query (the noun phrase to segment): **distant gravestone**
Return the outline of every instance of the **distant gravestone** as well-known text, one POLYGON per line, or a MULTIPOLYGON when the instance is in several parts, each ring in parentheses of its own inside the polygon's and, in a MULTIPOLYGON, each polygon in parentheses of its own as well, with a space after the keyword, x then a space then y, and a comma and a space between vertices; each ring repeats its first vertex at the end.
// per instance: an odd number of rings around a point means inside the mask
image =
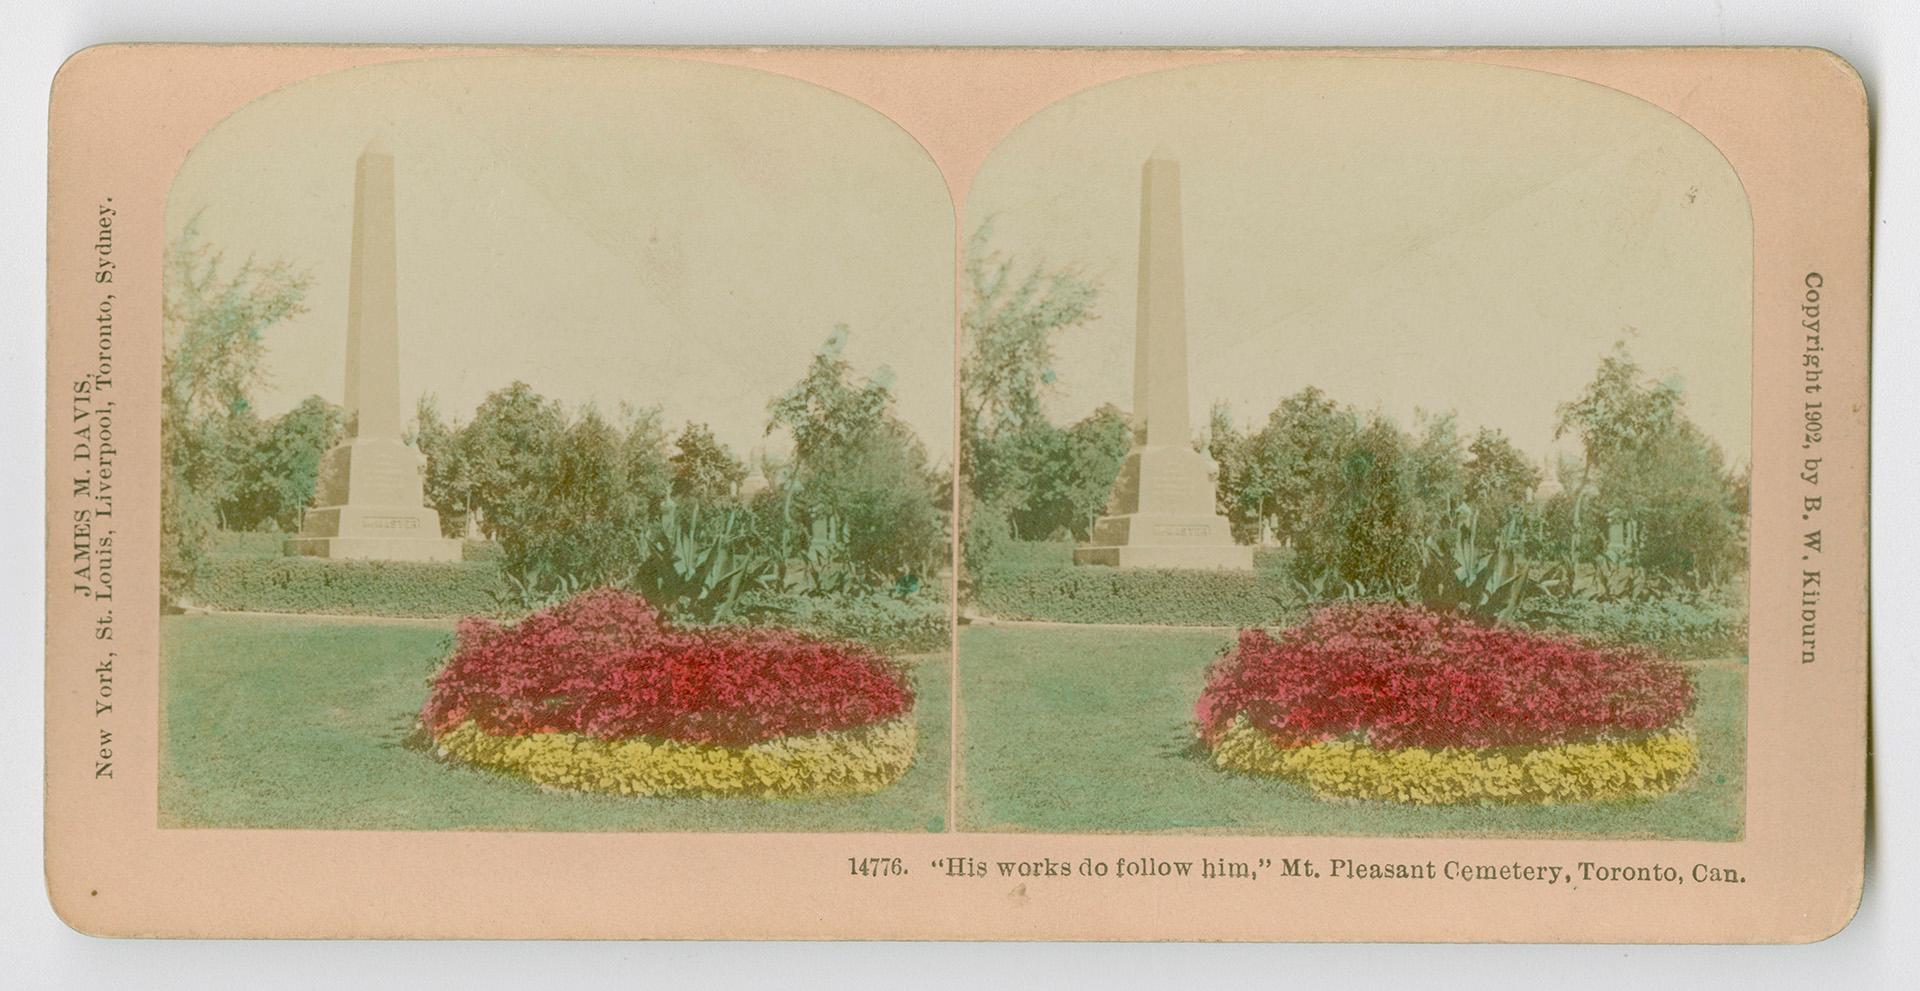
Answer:
POLYGON ((1134 377, 1133 444, 1117 478, 1105 515, 1096 522, 1089 542, 1074 550, 1075 563, 1135 567, 1252 570, 1252 548, 1233 543, 1228 520, 1216 512, 1210 460, 1192 447, 1189 423, 1183 253, 1178 162, 1156 153, 1143 168, 1137 331, 1134 377))
POLYGON ((285 554, 332 558, 419 561, 455 561, 461 558, 460 540, 441 537, 437 512, 425 505, 423 485, 424 457, 403 440, 399 381, 394 166, 393 157, 376 143, 365 149, 358 162, 349 284, 346 389, 347 439, 323 455, 313 506, 305 512, 300 534, 284 543, 285 554))

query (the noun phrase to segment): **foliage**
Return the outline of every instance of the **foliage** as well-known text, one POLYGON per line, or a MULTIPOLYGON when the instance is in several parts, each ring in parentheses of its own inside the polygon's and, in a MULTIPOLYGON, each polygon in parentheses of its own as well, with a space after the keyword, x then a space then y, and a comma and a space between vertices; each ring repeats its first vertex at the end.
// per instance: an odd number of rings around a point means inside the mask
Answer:
POLYGON ((968 241, 964 265, 970 301, 961 326, 968 346, 962 367, 962 432, 968 443, 991 440, 1005 430, 1018 430, 1044 419, 1040 400, 1055 380, 1053 338, 1057 332, 1085 325, 1096 318, 1097 285, 1072 268, 1049 270, 1037 263, 1020 271, 1015 259, 991 249, 992 220, 982 223, 968 241))
POLYGON ((1457 506, 1450 528, 1427 538, 1417 594, 1420 602, 1429 608, 1445 612, 1463 612, 1485 621, 1510 618, 1529 594, 1539 586, 1520 557, 1520 517, 1516 513, 1497 531, 1489 549, 1479 534, 1481 516, 1469 503, 1457 506))
POLYGON ((964 581, 970 589, 977 584, 981 576, 1001 558, 1009 547, 1014 545, 1010 515, 1005 504, 980 500, 968 494, 964 496, 963 510, 964 528, 961 537, 961 562, 964 581))
POLYGON ((488 395, 476 409, 473 419, 460 431, 459 450, 465 463, 466 503, 481 513, 481 532, 506 544, 527 541, 540 520, 549 497, 559 440, 567 425, 559 404, 537 394, 526 382, 517 381, 488 395))
POLYGON ((1235 625, 1285 623, 1300 613, 1300 600, 1294 584, 1285 576, 1255 572, 1169 570, 1066 565, 1048 568, 990 568, 973 577, 972 600, 981 611, 1005 619, 1090 623, 1189 625, 1235 625))
POLYGON ((164 603, 177 604, 195 596, 195 587, 208 556, 208 549, 218 524, 213 506, 187 482, 182 468, 163 464, 160 507, 160 551, 159 574, 161 596, 164 603))
POLYGON ((717 439, 707 424, 688 421, 674 442, 674 451, 669 460, 672 470, 671 492, 675 496, 707 501, 717 501, 730 498, 746 476, 746 466, 728 447, 717 439))
POLYGON ((465 427, 457 421, 447 419, 440 411, 437 398, 431 394, 422 394, 416 405, 415 418, 409 435, 405 438, 425 459, 423 486, 426 502, 437 511, 442 537, 457 537, 466 533, 476 507, 474 497, 475 477, 469 446, 465 441, 465 427))
POLYGON ((575 733, 546 732, 515 736, 494 736, 468 722, 438 735, 435 742, 442 755, 474 765, 523 777, 547 787, 641 796, 714 796, 815 797, 871 794, 892 785, 910 769, 918 742, 911 717, 873 726, 731 746, 643 738, 600 739, 575 733))
POLYGON ((1677 726, 1694 710, 1694 690, 1685 670, 1643 648, 1592 645, 1573 638, 1488 626, 1422 609, 1386 604, 1347 604, 1316 609, 1304 623, 1273 636, 1262 630, 1243 630, 1236 646, 1214 665, 1195 709, 1202 737, 1212 743, 1240 717, 1284 747, 1351 739, 1377 748, 1538 746, 1642 736, 1677 726))
POLYGON ((222 255, 199 238, 196 221, 188 224, 166 250, 163 261, 161 394, 162 530, 160 569, 163 601, 177 601, 191 591, 206 552, 205 542, 215 529, 219 508, 233 496, 244 458, 259 429, 248 395, 261 378, 264 330, 302 312, 310 278, 283 262, 257 263, 250 259, 235 268, 227 266, 222 255))
POLYGON ((303 312, 310 277, 284 262, 258 263, 250 259, 230 271, 222 254, 198 238, 197 218, 184 228, 165 252, 162 309, 164 350, 162 374, 163 410, 184 425, 191 421, 232 414, 250 408, 250 390, 260 382, 264 330, 303 312))
POLYGON ((1579 435, 1585 455, 1576 483, 1561 497, 1571 503, 1566 540, 1570 570, 1607 549, 1631 567, 1699 589, 1730 579, 1745 560, 1742 482, 1727 470, 1721 450, 1686 418, 1681 392, 1674 385, 1647 381, 1623 343, 1602 359, 1595 377, 1578 398, 1560 407, 1556 436, 1579 435))
POLYGON ((920 440, 894 413, 890 371, 884 368, 863 382, 854 382, 851 366, 844 356, 849 330, 842 324, 816 353, 801 381, 771 402, 767 432, 785 428, 793 438, 794 452, 779 520, 783 531, 796 527, 807 535, 808 575, 834 574, 835 585, 851 580, 867 584, 935 573, 947 558, 947 531, 940 488, 920 440))
POLYGON ((1242 717, 1226 729, 1212 745, 1212 759, 1219 768, 1293 779, 1307 785, 1317 797, 1381 800, 1421 805, 1589 802, 1652 798, 1675 790, 1693 778, 1701 760, 1693 734, 1685 731, 1664 732, 1633 740, 1572 743, 1541 747, 1380 749, 1352 740, 1336 740, 1284 747, 1242 717))
POLYGON ((661 411, 658 406, 638 408, 628 406, 622 408, 623 436, 620 447, 621 486, 635 513, 644 516, 655 515, 671 494, 674 472, 668 449, 669 443, 661 411))
POLYGON ((1330 551, 1314 541, 1332 540, 1338 498, 1345 492, 1343 463, 1360 427, 1357 413, 1334 402, 1312 386, 1280 401, 1260 430, 1244 437, 1233 430, 1228 410, 1218 406, 1214 413, 1210 453, 1219 466, 1219 500, 1229 518, 1247 526, 1267 520, 1277 539, 1300 548, 1310 545, 1316 566, 1330 551))
POLYGON ((1463 467, 1464 501, 1480 518, 1490 521, 1503 521, 1522 511, 1542 481, 1542 472, 1499 430, 1483 427, 1467 448, 1468 458, 1463 467))
POLYGON ((1341 455, 1339 498, 1332 506, 1327 529, 1310 535, 1297 544, 1301 563, 1311 572, 1329 567, 1347 581, 1398 587, 1413 583, 1421 567, 1420 544, 1431 529, 1427 506, 1418 503, 1419 479, 1402 433, 1389 421, 1375 416, 1364 425, 1341 455))
POLYGON ((745 513, 736 507, 703 510, 700 504, 668 502, 660 516, 631 538, 633 554, 625 574, 616 579, 615 585, 633 590, 681 621, 703 622, 735 618, 743 609, 743 593, 770 586, 776 570, 775 561, 755 546, 745 526, 745 513))
POLYGON ((1688 600, 1672 598, 1602 602, 1588 598, 1539 596, 1525 600, 1512 616, 1513 622, 1536 630, 1568 632, 1599 643, 1619 645, 1642 645, 1674 658, 1697 659, 1742 656, 1748 652, 1748 624, 1745 606, 1702 599, 1688 600))
POLYGON ((220 515, 227 528, 242 530, 266 528, 284 532, 298 531, 304 510, 312 503, 323 455, 343 438, 344 418, 341 408, 316 396, 309 396, 292 410, 264 424, 263 436, 246 450, 228 499, 220 508, 220 515))
POLYGON ((622 471, 622 436, 593 407, 587 407, 565 427, 552 441, 549 473, 542 497, 520 516, 521 525, 505 533, 501 542, 510 571, 519 572, 530 561, 588 581, 606 574, 626 560, 627 531, 634 519, 622 471))
POLYGON ((194 604, 217 610, 267 612, 349 614, 387 616, 451 616, 491 610, 503 584, 499 566, 491 562, 421 562, 334 560, 300 557, 213 557, 203 562, 191 596, 194 604))
POLYGON ((602 740, 642 737, 729 746, 874 725, 902 718, 913 708, 913 690, 904 673, 870 648, 821 640, 789 631, 747 627, 679 628, 667 622, 640 596, 607 589, 592 591, 506 627, 476 618, 461 623, 453 655, 435 678, 421 721, 437 736, 468 722, 493 737, 568 732, 602 740))
POLYGON ((907 594, 884 592, 851 592, 829 595, 761 592, 747 594, 746 610, 760 622, 771 623, 827 638, 858 642, 888 654, 933 652, 946 649, 950 641, 950 624, 947 602, 929 589, 907 594))
POLYGON ((970 300, 962 322, 967 349, 962 361, 960 434, 969 517, 962 550, 971 572, 978 572, 992 543, 1004 536, 1049 537, 1062 532, 1084 537, 1105 503, 1131 439, 1125 415, 1107 405, 1064 431, 1046 418, 1042 403, 1057 379, 1053 366, 1055 335, 1096 320, 1097 284, 1072 268, 1048 269, 1043 263, 1026 266, 991 248, 992 222, 979 226, 968 242, 964 264, 970 300))
POLYGON ((1012 534, 1023 539, 1042 539, 1064 534, 1084 541, 1107 504, 1115 480, 1131 444, 1131 429, 1126 414, 1108 403, 1064 430, 1040 418, 979 441, 973 446, 973 491, 1005 506, 1012 534))

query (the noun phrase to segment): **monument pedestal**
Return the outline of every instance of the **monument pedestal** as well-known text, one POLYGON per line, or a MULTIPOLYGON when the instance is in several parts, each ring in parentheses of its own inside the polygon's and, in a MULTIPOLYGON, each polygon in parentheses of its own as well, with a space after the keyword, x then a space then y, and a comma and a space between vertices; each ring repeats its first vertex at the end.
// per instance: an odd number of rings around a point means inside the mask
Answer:
POLYGON ((300 534, 284 542, 284 554, 339 559, 367 559, 417 561, 461 561, 461 540, 441 537, 436 510, 421 504, 423 457, 399 440, 355 437, 329 450, 322 459, 316 491, 317 507, 304 512, 300 534))
POLYGON ((1089 543, 1074 549, 1075 564, 1126 567, 1217 570, 1252 570, 1253 548, 1234 544, 1228 519, 1208 510, 1213 498, 1206 457, 1191 449, 1161 446, 1137 448, 1129 454, 1119 475, 1110 504, 1113 514, 1101 517, 1094 526, 1089 543))

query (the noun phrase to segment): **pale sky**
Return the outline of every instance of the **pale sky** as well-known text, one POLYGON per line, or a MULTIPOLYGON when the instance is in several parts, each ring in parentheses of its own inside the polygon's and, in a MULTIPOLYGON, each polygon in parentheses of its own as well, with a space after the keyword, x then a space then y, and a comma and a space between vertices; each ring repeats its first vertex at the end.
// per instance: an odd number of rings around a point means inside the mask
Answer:
POLYGON ((444 411, 465 420, 485 394, 518 378, 575 408, 590 400, 611 416, 621 403, 662 406, 669 425, 704 419, 743 457, 756 445, 783 452, 786 437, 762 438, 768 400, 794 383, 838 322, 851 328, 845 356, 863 376, 891 367, 899 411, 938 461, 952 461, 953 210, 943 179, 916 142, 881 115, 850 99, 795 80, 743 69, 649 58, 520 57, 423 61, 355 69, 298 83, 249 104, 217 127, 194 149, 172 187, 166 224, 176 233, 198 212, 202 236, 233 258, 285 259, 313 274, 307 313, 268 332, 263 414, 277 414, 314 392, 337 403, 343 396, 348 260, 356 157, 378 135, 395 154, 403 397, 437 392, 444 411))
POLYGON ((1215 399, 1229 401, 1239 422, 1262 422, 1280 398, 1308 385, 1411 426, 1416 409, 1458 411, 1465 436, 1481 425, 1499 427, 1537 459, 1549 456, 1555 404, 1575 397, 1614 341, 1624 339, 1647 372, 1683 384, 1690 415, 1738 463, 1748 460, 1751 334, 1751 222, 1743 192, 1729 166, 1703 136, 1656 107, 1597 85, 1520 70, 1442 62, 1328 59, 1175 69, 1076 93, 1025 122, 996 149, 971 187, 965 230, 994 215, 997 247, 1024 258, 1080 267, 1103 287, 1097 322, 1059 336, 1054 417, 1071 421, 1104 402, 1130 407, 1141 165, 1157 149, 1180 159, 1183 182, 1192 421, 1200 430, 1215 399))

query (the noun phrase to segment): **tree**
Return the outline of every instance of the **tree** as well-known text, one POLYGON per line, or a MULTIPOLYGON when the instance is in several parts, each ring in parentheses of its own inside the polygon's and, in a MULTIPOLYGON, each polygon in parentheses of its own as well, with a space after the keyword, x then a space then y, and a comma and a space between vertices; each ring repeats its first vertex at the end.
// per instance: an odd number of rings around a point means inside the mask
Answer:
POLYGON ((674 443, 675 450, 669 459, 673 472, 671 490, 674 497, 688 497, 709 502, 729 500, 746 474, 745 464, 716 438, 709 426, 688 421, 674 443))
POLYGON ((312 503, 323 455, 342 438, 344 418, 341 408, 317 396, 309 396, 293 409, 266 424, 262 436, 245 457, 233 492, 219 511, 229 529, 250 530, 270 526, 286 533, 299 529, 304 510, 312 503))
POLYGON ((1236 539, 1242 542, 1254 542, 1260 538, 1265 517, 1262 509, 1263 493, 1258 490, 1254 482, 1257 470, 1251 438, 1234 425, 1230 404, 1218 401, 1210 410, 1206 452, 1216 466, 1216 511, 1228 518, 1236 539))
POLYGON ((856 381, 844 353, 849 334, 842 324, 814 356, 801 380, 770 403, 767 432, 785 428, 795 441, 790 485, 799 523, 813 533, 830 534, 850 565, 868 577, 895 577, 905 574, 923 574, 937 566, 946 537, 939 482, 929 467, 925 449, 911 428, 894 413, 890 372, 883 368, 865 381, 856 381))
POLYGON ((990 466, 976 463, 1002 434, 1030 429, 1046 421, 1041 402, 1055 380, 1053 338, 1059 331, 1081 326, 1096 318, 1097 286, 1073 269, 1048 270, 1037 264, 1017 272, 1016 260, 991 250, 992 221, 982 224, 969 240, 964 264, 971 300, 962 322, 968 349, 962 367, 962 451, 975 495, 985 499, 1008 498, 1017 503, 1019 494, 993 492, 990 466))
POLYGON ((1337 524, 1338 544, 1323 548, 1313 541, 1302 556, 1312 567, 1315 558, 1332 563, 1342 581, 1357 583, 1378 594, 1409 587, 1420 575, 1422 543, 1430 529, 1419 499, 1420 476, 1401 431, 1387 418, 1374 415, 1354 437, 1341 456, 1342 483, 1330 515, 1337 524))
POLYGON ((424 393, 417 402, 413 428, 407 440, 422 454, 426 462, 423 484, 425 498, 438 514, 442 536, 457 537, 466 534, 475 506, 472 467, 462 440, 464 427, 456 421, 447 420, 439 409, 437 397, 424 393))
POLYGON ((1270 522, 1278 538, 1297 547, 1315 541, 1326 541, 1333 532, 1335 503, 1345 488, 1342 460, 1360 429, 1357 413, 1338 405, 1317 388, 1309 387, 1280 401, 1261 430, 1248 439, 1238 472, 1243 479, 1239 502, 1270 522))
POLYGON ((856 385, 851 380, 851 367, 843 355, 850 333, 846 324, 839 325, 815 354, 803 379, 769 404, 770 416, 767 432, 783 427, 792 434, 795 457, 803 462, 822 451, 845 446, 872 430, 891 411, 890 372, 884 368, 873 378, 856 385))
POLYGON ((507 572, 524 579, 536 576, 567 576, 588 585, 623 577, 619 572, 635 557, 630 545, 642 519, 636 519, 637 502, 628 498, 627 481, 622 466, 623 436, 590 405, 552 438, 545 488, 512 515, 512 524, 502 528, 502 551, 507 572))
POLYGON ((481 511, 482 529, 490 537, 498 538, 519 531, 539 517, 539 507, 547 500, 559 437, 565 428, 565 416, 558 403, 538 395, 525 383, 517 380, 504 389, 490 393, 476 409, 474 419, 460 431, 459 447, 469 481, 471 505, 481 511))
POLYGON ((634 512, 649 518, 655 515, 672 492, 674 469, 670 456, 668 438, 660 408, 654 406, 644 408, 622 407, 623 430, 620 457, 628 498, 635 503, 634 512))
POLYGON ((1635 566, 1661 577, 1700 586, 1724 580, 1736 569, 1743 554, 1744 526, 1739 513, 1739 480, 1728 473, 1721 450, 1686 418, 1682 393, 1671 384, 1648 381, 1622 342, 1602 359, 1595 377, 1578 398, 1560 406, 1555 438, 1571 433, 1580 437, 1584 452, 1578 487, 1573 494, 1568 558, 1575 569, 1597 544, 1604 523, 1606 541, 1635 566))
POLYGON ((1497 523, 1504 521, 1519 507, 1526 503, 1541 483, 1543 473, 1499 430, 1482 427, 1468 446, 1468 458, 1464 466, 1464 497, 1480 518, 1497 523))
POLYGON ((251 260, 230 269, 221 254, 199 239, 197 222, 190 222, 166 250, 163 258, 161 403, 162 597, 170 603, 187 596, 217 519, 218 505, 232 496, 246 452, 257 438, 259 424, 251 409, 251 390, 261 382, 264 330, 302 312, 310 278, 284 262, 258 264, 251 260))
POLYGON ((1062 461, 1065 478, 1061 486, 1069 527, 1077 540, 1090 539, 1092 526, 1106 509, 1116 479, 1131 446, 1132 436, 1131 421, 1125 412, 1109 402, 1072 425, 1065 431, 1066 447, 1062 461))

